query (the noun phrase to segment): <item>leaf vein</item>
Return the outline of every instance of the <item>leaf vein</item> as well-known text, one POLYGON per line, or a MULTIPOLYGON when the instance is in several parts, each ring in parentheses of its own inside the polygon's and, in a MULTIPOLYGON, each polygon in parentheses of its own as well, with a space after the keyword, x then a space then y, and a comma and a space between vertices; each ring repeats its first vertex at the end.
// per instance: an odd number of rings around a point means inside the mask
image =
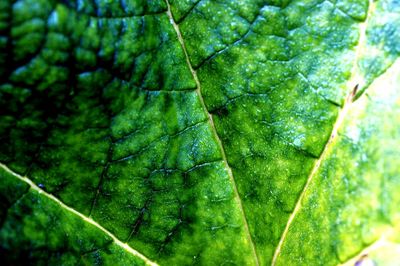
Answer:
POLYGON ((167 14, 172 25, 177 34, 178 39, 182 47, 186 60, 188 66, 191 72, 196 84, 196 93, 197 93, 204 111, 208 116, 208 118, 213 134, 215 137, 219 147, 222 157, 224 163, 233 186, 234 191, 242 216, 246 233, 251 244, 252 251, 255 259, 256 265, 258 266, 259 262, 254 242, 252 238, 244 209, 239 194, 236 183, 231 168, 228 163, 226 154, 220 138, 216 130, 212 115, 208 110, 205 104, 201 91, 201 85, 196 71, 193 67, 190 61, 189 57, 183 38, 178 25, 175 21, 172 14, 170 4, 168 0, 165 0, 168 8, 167 10, 167 14))
POLYGON ((48 193, 36 185, 33 181, 26 177, 18 174, 14 172, 5 165, 0 163, 0 167, 15 177, 29 185, 31 189, 36 191, 40 194, 46 197, 60 205, 64 209, 74 214, 82 219, 83 221, 91 224, 99 229, 111 238, 116 244, 129 253, 143 260, 147 265, 156 266, 157 264, 153 262, 146 257, 142 254, 128 245, 128 244, 121 241, 109 231, 103 227, 95 221, 79 212, 65 204, 53 195, 48 193))
POLYGON ((348 94, 341 110, 340 111, 334 124, 330 135, 325 145, 321 154, 315 163, 310 173, 297 201, 294 209, 290 215, 287 223, 274 253, 271 265, 275 265, 279 256, 284 242, 290 227, 296 215, 300 210, 303 200, 311 182, 318 171, 329 149, 332 145, 334 140, 338 134, 338 130, 345 118, 356 95, 358 86, 358 82, 361 77, 358 71, 358 67, 357 62, 362 53, 363 45, 365 41, 366 35, 367 24, 374 8, 373 0, 370 0, 365 21, 359 24, 359 40, 357 46, 356 45, 355 57, 352 69, 352 74, 347 83, 348 87, 352 89, 348 94))

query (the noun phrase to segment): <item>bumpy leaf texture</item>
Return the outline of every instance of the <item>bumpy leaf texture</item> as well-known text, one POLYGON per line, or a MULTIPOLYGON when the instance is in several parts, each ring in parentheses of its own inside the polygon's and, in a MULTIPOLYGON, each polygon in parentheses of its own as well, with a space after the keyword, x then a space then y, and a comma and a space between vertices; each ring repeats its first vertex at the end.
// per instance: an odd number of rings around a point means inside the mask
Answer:
POLYGON ((194 0, 0 0, 0 260, 8 265, 274 265, 326 265, 370 263, 398 266, 400 247, 400 59, 400 0, 194 0))

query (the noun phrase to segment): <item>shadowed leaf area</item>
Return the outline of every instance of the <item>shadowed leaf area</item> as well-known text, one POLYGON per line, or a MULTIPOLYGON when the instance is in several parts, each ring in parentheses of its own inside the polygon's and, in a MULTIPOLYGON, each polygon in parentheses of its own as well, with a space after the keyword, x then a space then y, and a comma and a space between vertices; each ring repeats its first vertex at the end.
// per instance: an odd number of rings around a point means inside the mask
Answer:
POLYGON ((378 265, 397 265, 400 241, 400 59, 400 2, 396 0, 218 0, 118 0, 0 0, 0 260, 7 265, 350 265, 363 262, 378 265))

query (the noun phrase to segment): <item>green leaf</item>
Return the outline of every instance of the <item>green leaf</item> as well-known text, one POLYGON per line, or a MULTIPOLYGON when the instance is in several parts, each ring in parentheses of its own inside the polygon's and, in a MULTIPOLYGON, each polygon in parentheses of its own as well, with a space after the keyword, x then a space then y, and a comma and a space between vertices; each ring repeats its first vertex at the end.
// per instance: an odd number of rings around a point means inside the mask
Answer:
POLYGON ((305 0, 282 1, 138 0, 109 1, 3 0, 0 5, 0 259, 10 265, 192 265, 351 265, 360 262, 388 265, 397 263, 400 240, 400 172, 399 168, 400 148, 400 4, 399 0, 339 0, 335 1, 305 0))

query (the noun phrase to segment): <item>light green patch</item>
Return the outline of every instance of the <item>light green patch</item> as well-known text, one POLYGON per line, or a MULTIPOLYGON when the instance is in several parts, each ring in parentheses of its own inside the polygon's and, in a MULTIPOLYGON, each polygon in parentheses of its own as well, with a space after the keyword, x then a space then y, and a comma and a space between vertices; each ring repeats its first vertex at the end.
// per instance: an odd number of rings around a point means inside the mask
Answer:
MULTIPOLYGON (((398 89, 400 78, 400 60, 386 73, 375 81, 368 90, 368 95, 364 95, 358 100, 350 105, 348 113, 318 172, 315 176, 302 203, 302 208, 297 215, 287 235, 278 261, 278 265, 296 264, 309 264, 317 260, 325 265, 332 265, 345 262, 375 241, 398 226, 400 214, 399 208, 400 198, 397 192, 400 188, 400 182, 397 162, 400 155, 398 148, 400 144, 400 140, 398 127, 399 121, 400 94, 398 89), (385 87, 385 94, 380 90, 385 87)), ((388 261, 396 262, 395 257, 387 257, 388 261)), ((399 233, 394 230, 394 236, 399 233)))

